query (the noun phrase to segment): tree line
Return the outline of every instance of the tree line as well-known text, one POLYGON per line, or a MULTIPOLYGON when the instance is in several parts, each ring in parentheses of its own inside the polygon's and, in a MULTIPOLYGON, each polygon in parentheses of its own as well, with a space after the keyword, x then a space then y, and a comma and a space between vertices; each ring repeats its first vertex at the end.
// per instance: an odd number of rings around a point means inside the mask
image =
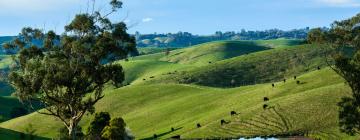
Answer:
POLYGON ((265 40, 282 38, 293 39, 307 39, 307 34, 311 29, 308 27, 302 29, 295 29, 287 31, 277 29, 273 29, 261 31, 248 31, 243 29, 239 32, 232 31, 224 32, 218 31, 211 35, 195 35, 188 32, 184 32, 161 34, 154 33, 152 34, 141 34, 140 32, 136 32, 135 35, 137 42, 137 46, 140 47, 185 47, 212 41, 223 40, 265 40))

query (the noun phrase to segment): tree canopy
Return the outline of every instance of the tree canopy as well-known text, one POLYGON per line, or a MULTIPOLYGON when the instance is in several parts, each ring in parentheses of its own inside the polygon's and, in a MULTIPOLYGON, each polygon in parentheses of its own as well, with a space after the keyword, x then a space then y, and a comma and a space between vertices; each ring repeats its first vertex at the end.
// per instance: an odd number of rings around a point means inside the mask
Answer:
POLYGON ((334 63, 329 63, 332 68, 342 77, 346 80, 352 91, 352 97, 344 97, 338 105, 340 106, 340 114, 339 112, 340 126, 342 131, 347 133, 353 135, 360 132, 360 78, 359 80, 360 74, 360 28, 356 26, 360 23, 360 13, 349 19, 341 21, 335 21, 332 25, 331 29, 327 30, 314 29, 309 33, 308 37, 308 41, 312 43, 316 43, 325 44, 336 52, 329 55, 332 57, 334 63), (352 51, 349 53, 342 51, 345 48, 350 48, 352 51))
POLYGON ((44 32, 43 30, 27 27, 23 29, 18 37, 10 43, 4 45, 4 49, 14 50, 18 50, 18 54, 14 55, 15 65, 11 70, 8 80, 16 90, 15 94, 23 103, 27 103, 31 107, 33 101, 40 101, 44 107, 44 110, 38 111, 39 113, 53 116, 61 120, 69 131, 69 135, 74 137, 75 130, 79 122, 86 112, 94 113, 94 104, 104 97, 103 93, 104 85, 109 82, 118 87, 124 82, 124 71, 121 65, 112 63, 113 61, 126 58, 129 53, 136 52, 136 47, 135 38, 126 33, 127 29, 125 22, 112 22, 107 16, 115 12, 122 7, 122 2, 117 0, 110 0, 111 12, 103 14, 99 11, 95 11, 91 13, 83 13, 77 14, 73 20, 66 26, 64 34, 58 35, 53 31, 44 32), (41 45, 34 44, 32 40, 44 40, 41 45))

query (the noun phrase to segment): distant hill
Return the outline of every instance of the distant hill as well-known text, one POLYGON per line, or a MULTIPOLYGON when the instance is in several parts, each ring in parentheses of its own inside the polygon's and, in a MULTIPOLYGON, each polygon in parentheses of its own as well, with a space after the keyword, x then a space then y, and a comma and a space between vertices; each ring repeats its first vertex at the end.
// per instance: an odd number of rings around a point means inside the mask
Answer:
POLYGON ((168 82, 172 82, 170 81, 186 84, 195 84, 207 86, 224 87, 240 86, 271 82, 281 80, 287 77, 295 76, 314 70, 318 67, 322 68, 327 66, 326 61, 323 56, 324 52, 316 46, 306 45, 284 48, 274 49, 258 52, 229 59, 217 62, 213 64, 209 64, 205 66, 192 69, 192 70, 175 73, 163 76, 157 81, 168 82))
POLYGON ((167 56, 163 53, 154 54, 136 57, 127 62, 122 62, 122 64, 129 73, 126 77, 126 82, 132 82, 139 83, 156 81, 157 82, 171 83, 196 84, 210 86, 215 86, 228 87, 234 78, 236 86, 240 85, 255 84, 255 78, 258 83, 268 82, 272 80, 278 80, 285 76, 303 73, 313 69, 318 66, 323 67, 326 61, 320 62, 321 54, 315 47, 300 45, 302 41, 288 40, 282 39, 280 40, 237 41, 221 41, 206 43, 187 48, 174 50, 167 56), (256 69, 263 66, 262 70, 256 69), (299 57, 293 58, 298 54, 299 57), (249 75, 244 78, 243 75, 249 75), (254 76, 258 74, 259 77, 254 76))
POLYGON ((251 31, 241 30, 241 32, 230 31, 226 32, 217 31, 215 34, 207 35, 195 35, 188 32, 169 33, 165 34, 156 34, 158 33, 150 34, 141 34, 138 32, 134 33, 136 38, 138 47, 186 47, 200 44, 208 42, 224 40, 232 41, 245 40, 271 40, 283 38, 286 39, 298 39, 302 40, 306 39, 308 33, 311 28, 304 28, 302 29, 297 29, 286 31, 281 30, 277 29, 273 29, 261 31, 251 31))
POLYGON ((216 42, 213 42, 202 44, 187 48, 172 51, 168 56, 164 57, 159 60, 178 63, 185 64, 207 64, 218 61, 246 54, 269 49, 264 45, 259 45, 253 42, 247 41, 220 41, 216 42))
POLYGON ((167 50, 171 50, 169 51, 178 49, 180 48, 171 47, 173 48, 168 48, 152 47, 142 47, 138 48, 139 55, 145 55, 164 52, 167 50))

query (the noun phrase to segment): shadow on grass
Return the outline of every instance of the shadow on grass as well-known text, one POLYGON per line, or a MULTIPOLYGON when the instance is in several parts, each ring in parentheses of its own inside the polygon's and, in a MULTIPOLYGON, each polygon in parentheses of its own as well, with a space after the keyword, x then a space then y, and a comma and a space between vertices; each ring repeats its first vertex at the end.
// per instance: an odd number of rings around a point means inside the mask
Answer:
MULTIPOLYGON (((163 133, 157 134, 156 133, 157 137, 157 138, 161 137, 176 131, 181 129, 184 127, 178 127, 180 128, 175 128, 174 131, 170 131, 172 130, 163 133)), ((150 137, 139 139, 142 140, 148 140, 157 139, 153 137, 155 136, 150 136, 150 137)))
POLYGON ((19 132, 3 128, 0 128, 0 139, 3 140, 51 140, 48 138, 38 136, 34 136, 33 134, 33 136, 19 132))

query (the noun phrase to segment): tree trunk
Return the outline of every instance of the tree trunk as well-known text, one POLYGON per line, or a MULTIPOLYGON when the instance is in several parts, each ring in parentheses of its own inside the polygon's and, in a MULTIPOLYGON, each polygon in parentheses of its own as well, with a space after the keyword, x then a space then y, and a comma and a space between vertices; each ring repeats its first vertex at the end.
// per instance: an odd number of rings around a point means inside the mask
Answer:
POLYGON ((69 137, 73 138, 72 139, 72 140, 76 140, 76 130, 77 122, 74 120, 70 120, 69 127, 68 126, 69 137))

